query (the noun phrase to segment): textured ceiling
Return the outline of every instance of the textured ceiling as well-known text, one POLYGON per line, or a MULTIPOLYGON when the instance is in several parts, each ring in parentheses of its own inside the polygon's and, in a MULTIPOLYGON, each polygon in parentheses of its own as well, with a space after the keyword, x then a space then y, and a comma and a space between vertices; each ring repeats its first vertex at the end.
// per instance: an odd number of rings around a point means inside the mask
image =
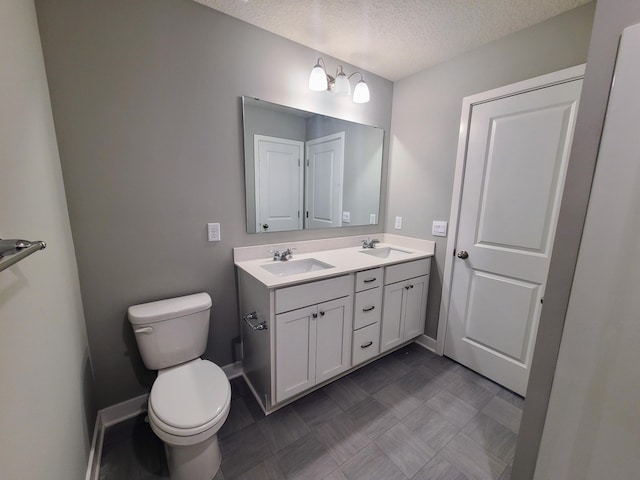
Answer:
POLYGON ((326 0, 194 0, 200 3, 323 53, 330 55, 393 81, 400 79, 467 51, 552 17, 586 3, 591 0, 326 0))

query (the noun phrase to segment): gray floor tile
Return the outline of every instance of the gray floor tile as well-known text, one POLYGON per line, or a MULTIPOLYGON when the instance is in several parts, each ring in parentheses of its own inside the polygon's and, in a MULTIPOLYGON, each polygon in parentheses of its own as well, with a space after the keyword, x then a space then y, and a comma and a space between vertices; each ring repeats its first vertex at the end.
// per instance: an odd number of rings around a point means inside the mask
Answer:
POLYGON ((378 364, 378 360, 350 374, 353 381, 363 390, 369 394, 373 394, 378 390, 395 381, 395 378, 389 377, 387 372, 378 364))
POLYGON ((237 480, 280 480, 286 477, 275 457, 270 457, 246 472, 237 477, 237 480))
POLYGON ((509 464, 505 470, 500 477, 499 480, 511 480, 512 464, 509 464))
POLYGON ((344 410, 348 409, 367 398, 368 394, 362 389, 358 385, 350 376, 347 376, 325 386, 322 390, 340 406, 344 410))
POLYGON ((399 422, 390 410, 371 397, 367 399, 345 412, 352 424, 354 429, 370 440, 373 440, 384 433, 390 428, 399 422))
POLYGON ((399 423, 393 427, 376 439, 375 443, 407 477, 411 478, 421 470, 426 464, 434 456, 436 452, 403 424, 399 423))
POLYGON ((518 434, 522 415, 522 410, 516 406, 496 395, 483 409, 482 412, 508 428, 515 433, 518 434))
POLYGON ((505 388, 501 388, 496 395, 500 398, 504 400, 521 409, 524 407, 524 398, 517 394, 505 388))
POLYGON ((456 435, 460 430, 460 428, 447 421, 445 417, 440 414, 427 405, 424 404, 409 415, 403 419, 403 423, 419 437, 424 442, 431 447, 434 451, 438 451, 456 435))
POLYGON ((325 446, 336 463, 341 465, 352 457, 370 443, 370 440, 355 427, 346 413, 343 413, 324 423, 315 428, 316 435, 325 446))
POLYGON ((311 428, 329 420, 337 415, 341 414, 343 411, 336 402, 332 399, 322 390, 318 390, 294 402, 292 406, 305 423, 311 428))
POLYGON ((349 480, 406 480, 407 478, 391 460, 382 452, 378 446, 373 443, 366 447, 349 461, 341 467, 342 471, 349 480))
POLYGON ((393 413, 397 418, 402 419, 424 403, 425 401, 412 395, 400 387, 399 382, 396 382, 376 392, 373 396, 375 399, 385 406, 392 409, 393 413))
POLYGON ((469 405, 457 397, 446 391, 441 391, 425 403, 429 406, 429 407, 441 414, 446 420, 458 427, 462 427, 477 414, 478 410, 469 405))
POLYGON ((497 480, 506 468, 506 464, 496 457, 487 451, 480 445, 463 433, 459 433, 438 453, 469 478, 477 480, 497 480))
POLYGON ((483 413, 479 413, 463 428, 462 432, 470 438, 480 444, 487 451, 491 453, 501 460, 506 464, 512 461, 514 455, 517 438, 517 435, 509 429, 483 413))
POLYGON ((439 376, 437 372, 431 370, 424 366, 418 366, 411 369, 410 372, 400 379, 397 383, 401 388, 410 394, 424 401, 428 400, 434 396, 446 385, 447 381, 439 376))
POLYGON ((409 366, 425 365, 425 364, 438 355, 414 343, 413 343, 405 347, 396 351, 391 354, 395 359, 409 366))
POLYGON ((218 438, 223 438, 244 428, 255 422, 254 418, 246 404, 244 398, 240 396, 234 398, 232 395, 232 398, 229 415, 218 433, 218 438))
POLYGON ((273 453, 276 453, 310 432, 309 428, 303 420, 299 416, 291 405, 289 405, 265 417, 257 423, 258 426, 268 443, 273 453))
POLYGON ((502 387, 491 380, 477 373, 470 369, 465 368, 463 372, 460 372, 457 374, 466 380, 473 382, 494 394, 495 394, 500 390, 504 388, 502 387))
POLYGON ((276 458, 287 479, 320 479, 337 469, 338 465, 335 463, 322 443, 318 440, 312 431, 289 447, 276 454, 276 458))
POLYGON ((467 480, 467 477, 440 455, 436 455, 412 480, 467 480))
POLYGON ((347 478, 342 471, 342 470, 338 469, 323 478, 322 480, 348 480, 347 478))
POLYGON ((494 394, 477 383, 464 377, 458 376, 458 377, 446 385, 444 389, 455 396, 476 409, 480 410, 493 398, 494 394))
POLYGON ((220 446, 222 458, 222 463, 221 467, 226 479, 232 479, 249 470, 268 458, 272 455, 269 445, 257 425, 253 424, 220 440, 220 446))

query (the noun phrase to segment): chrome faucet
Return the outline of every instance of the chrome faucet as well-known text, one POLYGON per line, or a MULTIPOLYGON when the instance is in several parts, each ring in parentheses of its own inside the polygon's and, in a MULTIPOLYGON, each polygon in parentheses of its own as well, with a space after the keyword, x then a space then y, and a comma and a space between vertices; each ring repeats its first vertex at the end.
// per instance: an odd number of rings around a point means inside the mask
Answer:
POLYGON ((363 249, 371 248, 371 249, 376 247, 374 246, 378 243, 380 243, 379 239, 375 238, 374 239, 370 239, 364 240, 362 242, 363 245, 362 246, 363 249))
POLYGON ((292 258, 293 250, 295 250, 295 248, 288 248, 282 252, 277 251, 277 250, 272 253, 274 253, 273 260, 276 261, 286 261, 292 258))

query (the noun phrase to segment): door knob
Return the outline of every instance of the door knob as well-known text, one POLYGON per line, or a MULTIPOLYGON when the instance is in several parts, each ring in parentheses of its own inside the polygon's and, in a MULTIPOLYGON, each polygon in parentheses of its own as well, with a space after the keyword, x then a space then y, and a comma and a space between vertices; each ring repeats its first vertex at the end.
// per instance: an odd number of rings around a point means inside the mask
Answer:
POLYGON ((470 256, 469 255, 467 251, 460 251, 457 253, 457 257, 461 259, 466 259, 470 256))

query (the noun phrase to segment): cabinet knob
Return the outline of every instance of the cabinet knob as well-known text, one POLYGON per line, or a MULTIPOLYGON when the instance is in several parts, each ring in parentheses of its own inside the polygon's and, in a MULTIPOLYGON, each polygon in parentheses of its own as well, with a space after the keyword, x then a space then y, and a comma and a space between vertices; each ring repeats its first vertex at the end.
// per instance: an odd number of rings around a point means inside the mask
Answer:
POLYGON ((324 311, 320 311, 320 316, 324 316, 325 314, 325 312, 324 311))
POLYGON ((312 318, 316 319, 318 316, 318 314, 316 313, 312 313, 312 318))

